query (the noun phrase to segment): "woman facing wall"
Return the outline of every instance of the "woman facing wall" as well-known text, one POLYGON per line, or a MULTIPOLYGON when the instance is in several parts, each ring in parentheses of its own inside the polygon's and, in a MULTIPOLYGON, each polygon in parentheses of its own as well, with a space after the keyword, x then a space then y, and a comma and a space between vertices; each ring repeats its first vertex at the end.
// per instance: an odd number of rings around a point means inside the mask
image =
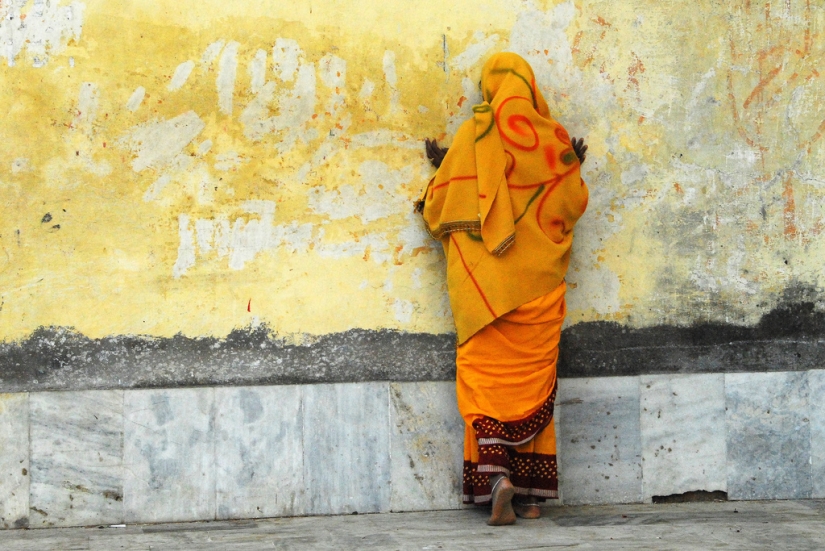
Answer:
POLYGON ((570 139, 564 128, 551 116, 528 62, 514 53, 494 54, 482 69, 481 89, 484 101, 473 108, 474 116, 461 126, 449 151, 439 147, 435 141, 426 141, 428 156, 438 169, 417 205, 433 238, 441 240, 447 259, 447 282, 457 333, 457 394, 459 411, 465 420, 463 494, 464 504, 493 505, 488 525, 514 524, 516 517, 539 518, 538 502, 559 497, 553 416, 559 338, 566 310, 564 277, 569 263, 574 225, 587 207, 588 191, 579 171, 587 150, 582 140, 570 139))

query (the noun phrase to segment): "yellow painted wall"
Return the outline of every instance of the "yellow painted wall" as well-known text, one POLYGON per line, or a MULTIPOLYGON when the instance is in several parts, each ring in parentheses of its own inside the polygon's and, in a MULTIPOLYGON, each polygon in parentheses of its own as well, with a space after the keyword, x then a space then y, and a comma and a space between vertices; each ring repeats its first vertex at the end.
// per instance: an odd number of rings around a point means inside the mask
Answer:
POLYGON ((492 52, 511 49, 530 59, 551 107, 573 136, 586 136, 590 149, 584 173, 591 189, 590 208, 578 227, 569 281, 570 322, 612 318, 634 326, 712 320, 752 323, 790 286, 823 287, 825 176, 825 9, 821 1, 725 2, 456 0, 444 2, 301 0, 252 2, 236 0, 0 0, 0 341, 24 338, 40 325, 68 326, 90 337, 120 334, 223 336, 233 328, 264 322, 280 335, 323 334, 358 327, 440 333, 452 331, 440 248, 428 239, 410 205, 432 173, 419 142, 424 136, 450 137, 476 100, 480 65, 492 52))

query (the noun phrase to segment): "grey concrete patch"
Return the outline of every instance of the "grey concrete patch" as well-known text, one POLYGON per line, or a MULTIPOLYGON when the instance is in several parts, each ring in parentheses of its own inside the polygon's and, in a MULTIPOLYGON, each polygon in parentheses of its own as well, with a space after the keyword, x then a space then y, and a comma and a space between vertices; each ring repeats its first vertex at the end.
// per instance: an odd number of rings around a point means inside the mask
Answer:
POLYGON ((30 448, 29 437, 29 394, 0 394, 0 528, 26 528, 29 523, 29 491, 30 471, 29 452, 30 448))
POLYGON ((214 519, 216 515, 214 402, 215 390, 211 388, 125 391, 124 396, 124 509, 126 522, 165 522, 214 519))
POLYGON ((103 523, 118 523, 123 521, 123 391, 83 391, 61 393, 47 392, 30 395, 31 480, 30 497, 30 527, 59 526, 74 526, 103 523))
POLYGON ((811 467, 811 432, 808 403, 809 395, 807 373, 788 373, 725 374, 727 451, 728 493, 730 499, 798 499, 811 497, 812 490, 811 467))
POLYGON ((563 331, 560 346, 559 375, 565 377, 627 376, 649 374, 803 371, 821 368, 825 363, 825 313, 811 297, 816 294, 808 289, 788 288, 779 306, 764 315, 756 326, 750 327, 724 323, 698 323, 687 327, 663 325, 636 329, 613 322, 590 322, 574 325, 563 331))
POLYGON ((386 512, 390 507, 389 395, 387 383, 369 383, 363 384, 314 385, 303 388, 303 464, 304 480, 307 496, 307 514, 328 514, 386 512))
POLYGON ((302 420, 301 407, 302 387, 286 385, 282 386, 230 387, 216 389, 215 457, 216 467, 217 519, 234 519, 300 515, 305 512, 305 488, 303 478, 302 420))
POLYGON ((642 501, 641 440, 639 406, 639 379, 635 377, 622 378, 572 379, 560 380, 557 398, 559 423, 559 431, 557 435, 560 485, 563 502, 567 504, 627 503, 642 501))
POLYGON ((811 465, 813 486, 812 493, 813 498, 825 498, 825 399, 825 370, 815 370, 808 372, 809 394, 809 401, 811 428, 811 465))
POLYGON ((42 391, 47 390, 156 388, 186 386, 297 384, 384 381, 452 380, 455 372, 455 336, 449 335, 414 334, 391 331, 354 330, 308 339, 302 344, 289 344, 271 334, 266 327, 233 331, 225 338, 192 338, 179 335, 168 339, 139 336, 120 336, 92 339, 63 328, 41 328, 25 341, 0 344, 0 392, 42 391))
POLYGON ((470 510, 373 515, 314 517, 244 521, 228 521, 96 529, 61 529, 0 531, 0 547, 20 551, 53 551, 69 549, 103 551, 160 549, 250 551, 263 549, 314 550, 339 550, 343 549, 454 550, 573 549, 661 551, 665 550, 704 551, 708 549, 762 551, 772 550, 817 551, 825 548, 824 513, 821 502, 800 502, 744 503, 740 502, 547 508, 541 519, 529 521, 519 520, 515 526, 489 527, 485 525, 486 516, 483 510, 470 510))
MULTIPOLYGON (((92 340, 67 328, 40 328, 28 338, 17 342, 0 342, 0 392, 8 392, 227 385, 237 386, 386 381, 432 381, 453 380, 455 371, 455 336, 358 329, 316 337, 307 337, 297 344, 280 338, 264 326, 235 330, 225 338, 176 336, 168 338, 121 335, 92 340)), ((586 322, 570 326, 562 334, 558 372, 560 377, 575 378, 653 374, 800 371, 821 368, 825 363, 825 314, 806 289, 788 289, 782 302, 753 327, 719 323, 699 323, 688 327, 660 326, 635 329, 613 322, 586 322)))
POLYGON ((723 374, 697 374, 693 375, 665 375, 643 376, 640 381, 641 405, 641 427, 644 499, 649 501, 655 496, 663 496, 701 490, 710 492, 727 490, 726 475, 725 395, 723 374))
POLYGON ((396 511, 455 509, 461 507, 461 499, 463 460, 464 422, 457 409, 455 383, 449 382, 420 382, 416 383, 390 383, 390 407, 391 473, 392 488, 391 495, 391 510, 396 511))

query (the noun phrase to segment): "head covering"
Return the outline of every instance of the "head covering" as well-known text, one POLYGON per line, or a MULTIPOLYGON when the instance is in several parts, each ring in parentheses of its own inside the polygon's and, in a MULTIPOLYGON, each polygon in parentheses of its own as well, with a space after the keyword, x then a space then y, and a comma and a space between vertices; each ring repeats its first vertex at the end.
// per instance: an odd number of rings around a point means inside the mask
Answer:
POLYGON ((455 231, 479 232, 489 252, 500 256, 515 240, 515 219, 519 216, 513 210, 508 189, 508 177, 539 182, 578 169, 578 162, 566 131, 551 116, 547 105, 536 85, 532 69, 524 59, 513 53, 501 53, 493 56, 483 67, 481 84, 484 102, 473 107, 472 125, 462 127, 428 191, 425 203, 424 216, 431 234, 436 238, 455 231))
POLYGON ((460 343, 499 316, 555 289, 562 282, 568 266, 573 226, 586 208, 588 193, 580 174, 580 165, 565 129, 551 116, 547 105, 536 85, 532 67, 515 53, 500 53, 491 57, 483 66, 481 85, 484 102, 473 107, 473 117, 460 127, 441 165, 420 200, 427 229, 434 238, 443 240, 448 259, 448 285, 460 343))

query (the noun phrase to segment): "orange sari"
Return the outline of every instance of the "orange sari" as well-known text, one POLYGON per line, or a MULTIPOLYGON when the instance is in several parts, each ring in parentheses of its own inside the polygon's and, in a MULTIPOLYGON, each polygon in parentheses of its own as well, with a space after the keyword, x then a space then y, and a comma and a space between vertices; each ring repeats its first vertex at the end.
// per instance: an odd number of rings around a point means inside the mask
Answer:
POLYGON ((528 63, 515 53, 495 54, 482 69, 483 103, 474 107, 474 117, 462 124, 442 164, 419 202, 430 235, 442 241, 447 259, 447 283, 458 336, 457 363, 457 392, 459 409, 466 423, 465 442, 464 502, 482 504, 490 501, 490 473, 508 474, 518 493, 543 499, 557 497, 557 473, 553 419, 559 337, 566 310, 564 276, 568 267, 574 225, 587 207, 588 191, 580 175, 580 165, 566 131, 550 114, 528 63))

